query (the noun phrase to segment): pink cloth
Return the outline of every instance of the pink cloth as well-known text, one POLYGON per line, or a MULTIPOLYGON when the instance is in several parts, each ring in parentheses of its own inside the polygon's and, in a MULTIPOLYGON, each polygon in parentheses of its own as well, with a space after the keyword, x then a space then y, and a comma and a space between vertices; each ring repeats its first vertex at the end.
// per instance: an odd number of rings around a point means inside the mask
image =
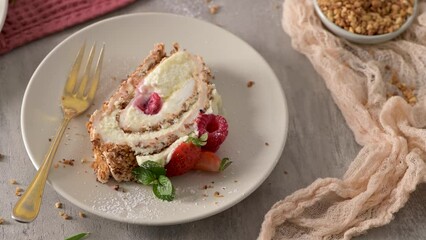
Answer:
POLYGON ((7 16, 2 30, 0 34, 0 55, 10 51, 15 48, 42 37, 83 22, 134 2, 136 0, 16 0, 9 5, 7 16))

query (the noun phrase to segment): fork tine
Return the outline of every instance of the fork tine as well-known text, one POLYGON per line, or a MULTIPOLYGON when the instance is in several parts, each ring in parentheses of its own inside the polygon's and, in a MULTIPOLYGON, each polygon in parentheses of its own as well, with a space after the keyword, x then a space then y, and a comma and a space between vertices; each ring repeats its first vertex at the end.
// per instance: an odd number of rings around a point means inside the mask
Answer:
POLYGON ((91 86, 88 93, 87 98, 90 103, 94 98, 97 88, 100 77, 102 66, 104 51, 105 47, 105 43, 104 43, 100 52, 100 53, 96 67, 95 74, 92 81, 91 86))
POLYGON ((84 43, 80 49, 77 55, 76 59, 68 77, 66 84, 64 88, 64 93, 72 94, 74 91, 75 86, 77 81, 78 74, 81 64, 85 49, 85 47, 86 43, 84 43))
POLYGON ((89 79, 90 72, 93 59, 96 46, 96 42, 92 47, 90 51, 89 56, 81 82, 78 88, 78 90, 76 94, 78 97, 82 97, 84 94, 85 89, 88 81, 89 79))

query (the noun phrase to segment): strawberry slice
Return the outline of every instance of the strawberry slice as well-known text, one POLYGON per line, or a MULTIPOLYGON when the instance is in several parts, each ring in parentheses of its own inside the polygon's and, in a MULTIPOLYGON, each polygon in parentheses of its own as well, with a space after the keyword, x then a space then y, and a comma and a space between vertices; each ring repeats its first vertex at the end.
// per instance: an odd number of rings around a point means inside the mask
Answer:
POLYGON ((181 175, 193 169, 200 157, 201 152, 201 148, 195 145, 191 142, 184 142, 179 145, 174 151, 168 164, 165 166, 166 170, 166 175, 169 177, 181 175))
POLYGON ((232 162, 227 158, 225 158, 221 160, 214 152, 204 151, 202 151, 199 159, 196 163, 193 169, 211 172, 220 172, 226 169, 232 162))

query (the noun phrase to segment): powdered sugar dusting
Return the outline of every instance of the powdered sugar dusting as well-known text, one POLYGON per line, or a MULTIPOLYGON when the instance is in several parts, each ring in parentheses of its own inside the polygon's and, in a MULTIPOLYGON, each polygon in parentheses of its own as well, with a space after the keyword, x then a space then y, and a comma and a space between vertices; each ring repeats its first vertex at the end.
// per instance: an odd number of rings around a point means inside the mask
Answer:
MULTIPOLYGON (((149 191, 148 187, 144 187, 139 185, 133 184, 121 184, 125 186, 125 192, 116 191, 112 191, 106 196, 102 197, 98 197, 93 203, 92 208, 109 214, 128 218, 132 219, 136 219, 140 217, 142 212, 144 218, 153 219, 160 217, 161 213, 157 208, 150 207, 154 203, 158 201, 149 191)), ((95 193, 97 196, 101 196, 99 194, 95 193)))

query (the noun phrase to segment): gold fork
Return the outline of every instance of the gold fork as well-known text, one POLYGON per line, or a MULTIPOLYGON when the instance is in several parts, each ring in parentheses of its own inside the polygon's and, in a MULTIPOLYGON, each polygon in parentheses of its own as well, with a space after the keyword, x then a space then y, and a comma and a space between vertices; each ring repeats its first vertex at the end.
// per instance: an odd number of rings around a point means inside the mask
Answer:
POLYGON ((41 204, 43 192, 49 171, 55 154, 64 132, 71 119, 79 115, 88 109, 94 98, 100 77, 104 49, 105 45, 101 49, 97 63, 95 73, 92 78, 91 85, 87 87, 90 76, 90 71, 94 56, 95 49, 95 45, 93 45, 90 51, 84 73, 79 85, 77 87, 77 79, 84 53, 85 47, 84 43, 79 52, 66 82, 61 100, 64 117, 61 125, 57 132, 55 137, 46 155, 43 163, 33 180, 25 192, 15 205, 12 214, 12 218, 19 222, 28 223, 33 221, 37 216, 39 212, 41 204))

